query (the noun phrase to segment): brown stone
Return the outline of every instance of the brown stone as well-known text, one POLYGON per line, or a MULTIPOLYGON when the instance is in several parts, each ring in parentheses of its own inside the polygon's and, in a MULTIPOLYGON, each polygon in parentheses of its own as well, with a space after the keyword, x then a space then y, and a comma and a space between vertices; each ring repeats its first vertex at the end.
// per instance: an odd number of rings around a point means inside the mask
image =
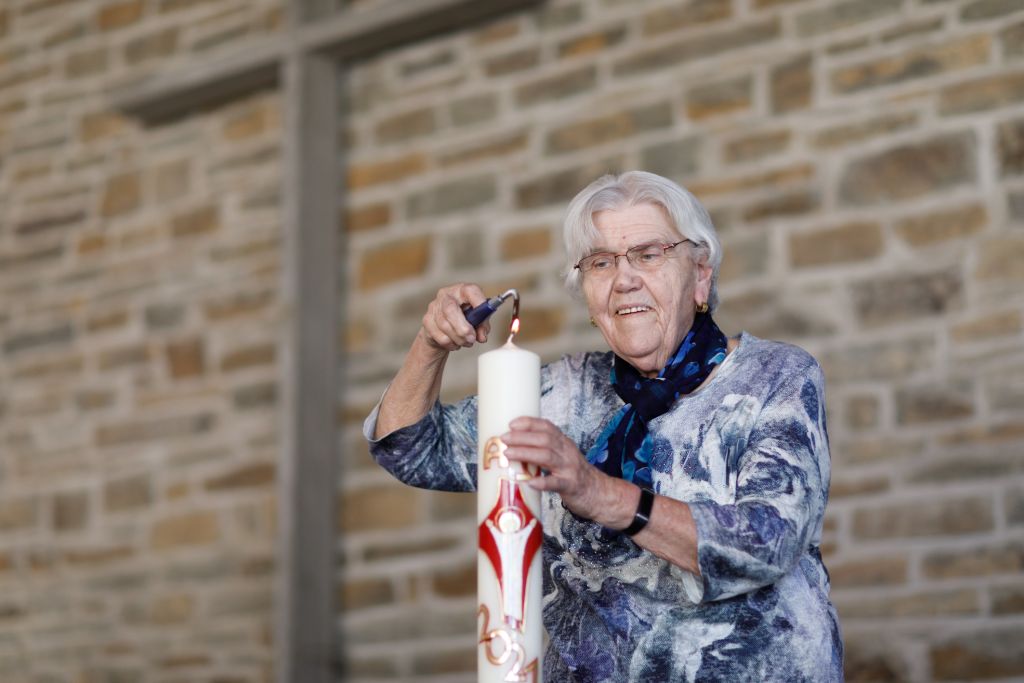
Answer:
POLYGON ((813 79, 812 58, 805 55, 773 68, 770 75, 770 99, 772 113, 781 114, 809 107, 812 101, 814 86, 813 79))
POLYGON ((768 188, 777 191, 779 185, 809 180, 814 176, 815 170, 813 165, 805 163, 799 163, 791 166, 781 167, 776 169, 744 175, 700 181, 691 183, 688 188, 694 195, 701 198, 712 195, 751 191, 768 188))
POLYGON ((155 550, 167 550, 193 546, 208 545, 219 541, 221 536, 219 520, 215 512, 209 511, 194 511, 163 518, 154 523, 150 535, 150 546, 155 550))
POLYGON ((866 326, 876 326, 903 322, 917 318, 945 314, 960 307, 963 303, 964 283, 958 268, 937 271, 870 278, 854 285, 852 291, 855 309, 861 323, 866 326))
POLYGON ((391 578, 370 578, 358 579, 344 579, 339 587, 337 596, 339 608, 345 612, 391 604, 396 601, 396 597, 391 578))
POLYGON ((994 518, 991 501, 986 498, 966 498, 949 496, 941 499, 881 505, 855 510, 853 520, 853 534, 856 539, 865 540, 954 535, 991 531, 994 527, 994 518))
POLYGON ((369 230, 387 225, 391 220, 391 209, 388 203, 375 203, 360 207, 352 207, 341 219, 342 227, 351 232, 357 232, 369 230))
POLYGON ((1014 422, 1009 423, 991 425, 975 426, 943 434, 938 437, 938 442, 943 445, 961 447, 959 446, 974 445, 978 446, 1002 443, 1009 441, 1014 441, 1024 437, 1024 425, 1014 422))
POLYGON ((422 654, 413 655, 412 664, 416 672, 422 672, 427 675, 441 676, 459 674, 468 674, 477 670, 477 660, 476 653, 472 653, 466 648, 461 648, 449 651, 439 650, 432 650, 422 654))
POLYGON ((898 6, 887 0, 847 0, 819 9, 814 9, 802 12, 795 16, 795 24, 798 35, 805 37, 813 36, 874 20, 880 17, 900 11, 898 6))
POLYGON ((541 54, 536 46, 516 50, 487 59, 483 65, 486 75, 491 78, 500 77, 520 71, 531 69, 537 65, 541 54))
POLYGON ((911 21, 905 22, 885 31, 881 35, 881 39, 883 43, 890 43, 902 40, 906 38, 915 38, 941 30, 944 25, 944 18, 927 19, 918 21, 911 21))
POLYGON ((723 159, 728 163, 751 161, 774 155, 785 150, 792 137, 791 131, 784 129, 762 132, 747 135, 727 141, 723 146, 723 159))
POLYGON ((1000 312, 974 318, 954 326, 950 330, 951 339, 955 342, 963 344, 985 341, 994 338, 1019 335, 1024 328, 1024 319, 1019 311, 1014 310, 1010 311, 1000 312))
POLYGON ((483 248, 483 236, 479 230, 468 230, 446 235, 443 239, 446 262, 447 267, 453 269, 463 269, 480 267, 484 263, 483 248))
POLYGON ((986 33, 958 40, 917 48, 895 57, 887 57, 833 70, 830 74, 830 81, 833 91, 840 93, 850 93, 869 88, 888 85, 981 65, 988 62, 991 49, 991 39, 986 33))
POLYGON ((449 108, 450 117, 453 125, 461 127, 477 124, 491 120, 496 116, 498 108, 498 101, 496 96, 492 94, 481 94, 458 99, 452 102, 449 108))
POLYGON ((417 137, 421 137, 433 133, 436 128, 435 115, 433 109, 423 108, 396 115, 379 122, 375 128, 375 133, 378 141, 384 144, 403 142, 417 137))
POLYGON ((583 18, 583 9, 579 1, 568 4, 564 3, 552 5, 547 5, 538 9, 531 17, 540 30, 547 30, 560 29, 578 22, 583 18))
POLYGON ((124 46, 124 58, 127 63, 134 65, 152 59, 166 58, 173 54, 177 51, 180 32, 179 27, 167 27, 129 41, 124 46))
MULTIPOLYGON (((820 195, 814 190, 798 190, 790 192, 781 192, 764 200, 755 202, 744 208, 742 212, 743 221, 752 222, 806 214, 816 210, 820 207, 820 195)), ((854 224, 858 225, 873 225, 871 224, 854 224)))
POLYGON ((101 216, 107 218, 125 214, 135 209, 139 206, 141 198, 141 180, 139 172, 130 172, 111 177, 107 182, 103 192, 100 210, 101 216))
POLYGON ((861 638, 844 635, 844 664, 845 682, 850 683, 897 683, 910 680, 909 667, 902 652, 888 643, 865 643, 861 638))
POLYGON ((980 614, 979 597, 976 590, 972 588, 959 590, 939 591, 886 597, 877 599, 861 598, 846 600, 837 599, 837 608, 842 619, 876 619, 967 616, 980 614))
POLYGON ((468 564, 435 573, 431 579, 431 584, 434 594, 447 598, 453 598, 475 596, 477 589, 477 565, 474 561, 472 564, 468 564))
POLYGON ((14 498, 5 496, 0 502, 0 531, 10 531, 30 528, 36 526, 38 519, 38 507, 36 499, 27 497, 14 498))
POLYGON ((276 466, 272 463, 253 463, 241 466, 233 470, 206 480, 204 488, 209 491, 217 491, 237 489, 241 488, 266 487, 273 483, 276 479, 276 466))
POLYGON ((988 215, 985 207, 979 204, 972 204, 965 206, 945 209, 903 219, 896 223, 895 229, 902 239, 913 246, 920 247, 970 236, 984 229, 988 222, 988 215))
POLYGON ((671 31, 688 29, 697 25, 727 19, 733 15, 731 3, 726 0, 694 0, 653 10, 643 16, 643 35, 648 36, 653 36, 671 31))
POLYGON ((970 388, 936 385, 899 389, 896 393, 896 410, 898 424, 911 425, 933 422, 945 423, 974 415, 975 409, 970 388))
POLYGON ((543 175, 515 186, 516 207, 520 209, 531 209, 556 204, 562 204, 570 199, 589 183, 604 174, 622 172, 622 159, 610 159, 543 175))
POLYGON ((611 141, 632 137, 642 132, 668 127, 672 125, 673 118, 671 105, 666 102, 632 109, 601 117, 578 122, 551 131, 546 137, 545 146, 546 153, 553 155, 581 150, 591 147, 606 144, 611 141))
POLYGON ((692 120, 700 120, 750 109, 753 95, 753 80, 751 76, 747 75, 714 83, 693 87, 687 90, 686 97, 686 110, 688 117, 692 120))
POLYGON ((276 356, 276 346, 272 344, 263 344, 238 348, 225 354, 220 363, 220 369, 224 372, 232 372, 250 368, 270 365, 274 363, 276 356))
POLYGON ((135 557, 135 550, 127 546, 112 546, 104 547, 69 550, 63 554, 63 558, 69 565, 83 567, 98 567, 117 563, 135 557))
POLYGON ((954 640, 933 647, 930 654, 931 671, 935 680, 975 680, 1024 676, 1024 649, 1019 646, 1024 640, 1024 627, 1007 625, 997 629, 991 627, 983 631, 976 631, 968 635, 960 635, 954 640))
POLYGON ((771 260, 770 247, 766 233, 761 233, 742 239, 731 239, 724 241, 722 262, 719 274, 719 279, 722 284, 757 276, 762 275, 766 272, 768 264, 771 260))
POLYGON ((1015 234, 996 237, 985 241, 981 244, 976 263, 975 277, 980 281, 1017 282, 1024 281, 1024 235, 1015 234))
POLYGON ((350 189, 358 189, 380 184, 396 182, 423 172, 427 167, 427 160, 424 154, 417 152, 393 158, 349 165, 347 184, 350 189))
POLYGON ((172 234, 176 238, 188 238, 207 234, 214 232, 220 228, 219 208, 215 205, 211 205, 187 211, 172 218, 171 225, 172 234))
POLYGON ((164 626, 189 622, 196 613, 196 601, 194 596, 186 594, 174 594, 160 597, 153 600, 148 608, 149 620, 154 624, 164 626))
POLYGON ((552 244, 552 231, 548 226, 519 230, 502 236, 500 248, 502 261, 506 261, 541 256, 550 253, 552 244))
POLYGON ((1024 524, 1024 490, 1016 490, 1007 492, 1004 503, 1005 515, 1008 523, 1012 525, 1017 524, 1017 525, 1024 524))
POLYGON ((929 579, 938 580, 1006 574, 1019 574, 1024 571, 1024 545, 1018 542, 931 552, 921 559, 921 573, 929 579))
POLYGON ((557 50, 559 58, 576 57, 584 55, 591 55, 614 46, 622 42, 628 33, 624 25, 618 25, 608 28, 576 36, 559 44, 557 50))
POLYGON ((1006 177, 1024 174, 1024 119, 1001 123, 997 130, 997 152, 1000 163, 1001 175, 1006 177))
POLYGON ((711 58, 733 50, 739 50, 769 42, 779 37, 781 33, 781 25, 777 16, 766 20, 735 26, 723 31, 707 32, 687 40, 674 41, 666 45, 644 50, 619 60, 611 66, 615 77, 625 77, 656 70, 663 70, 687 62, 711 58))
POLYGON ((918 143, 908 144, 855 160, 844 169, 839 186, 839 195, 843 204, 855 206, 872 205, 890 201, 904 200, 973 182, 976 177, 976 146, 973 133, 966 132, 938 136, 918 143))
POLYGON ((86 328, 90 333, 103 332, 124 328, 128 323, 129 319, 127 310, 121 309, 122 310, 106 311, 100 312, 90 315, 86 320, 86 328))
POLYGON ((960 14, 961 19, 966 22, 990 19, 1014 13, 1020 11, 1021 7, 1020 3, 1016 0, 975 0, 962 8, 960 14))
POLYGON ((62 532, 80 530, 86 528, 89 522, 89 496, 87 491, 58 493, 53 497, 52 516, 53 527, 55 531, 62 532))
POLYGON ((837 500, 843 498, 863 498, 868 495, 882 493, 891 489, 889 480, 882 477, 871 477, 873 478, 832 480, 829 489, 829 500, 837 500))
POLYGON ((183 379, 202 375, 205 371, 203 340, 196 338, 182 341, 169 343, 166 348, 168 369, 170 376, 174 379, 183 379))
POLYGON ((103 111, 88 114, 83 116, 79 124, 79 136, 82 142, 88 143, 107 138, 122 132, 127 128, 127 118, 115 112, 103 111))
POLYGON ((1004 56, 1008 59, 1019 58, 1024 56, 1024 21, 1015 25, 1007 27, 999 32, 999 38, 1004 56))
POLYGON ((574 96, 586 91, 593 89, 597 81, 597 71, 595 65, 587 65, 549 76, 545 76, 528 82, 516 88, 514 94, 517 105, 521 107, 527 107, 543 102, 559 100, 574 96))
POLYGON ((86 218, 86 212, 79 210, 64 212, 54 212, 20 221, 15 226, 14 233, 21 236, 34 235, 49 232, 63 231, 76 227, 86 218))
POLYGON ((239 410, 244 410, 271 407, 277 402, 277 382, 260 382, 255 384, 238 388, 232 392, 233 405, 239 410))
POLYGON ((840 263, 863 261, 880 255, 884 247, 881 227, 876 223, 857 222, 804 234, 792 234, 789 239, 790 263, 796 268, 825 266, 840 263))
POLYGON ((250 107, 227 120, 223 126, 223 134, 225 139, 229 141, 245 140, 260 135, 277 126, 278 120, 277 111, 273 106, 266 103, 260 103, 259 105, 250 107))
POLYGON ((68 55, 65 61, 64 72, 65 76, 70 79, 91 76, 102 73, 107 69, 108 61, 108 49, 103 46, 82 51, 68 55))
POLYGON ((24 350, 53 345, 62 345, 71 342, 75 336, 70 323, 63 323, 52 327, 21 332, 5 339, 3 343, 3 350, 5 354, 12 355, 24 350))
POLYGON ((141 508, 149 506, 152 501, 152 487, 149 475, 143 474, 109 481, 105 484, 103 496, 105 512, 119 512, 141 508))
POLYGON ((938 111, 943 115, 955 115, 971 113, 1004 107, 1024 101, 1024 72, 1017 72, 979 78, 944 87, 939 93, 938 111))
POLYGON ((406 202, 406 212, 410 219, 435 217, 440 215, 477 208, 492 202, 497 196, 497 187, 496 178, 491 175, 483 175, 448 181, 411 195, 406 202))
POLYGON ((255 314, 263 311, 275 300, 273 291, 264 291, 247 291, 219 297, 204 305, 204 314, 207 319, 214 322, 228 320, 255 314))
POLYGON ((813 137, 813 144, 820 148, 831 148, 858 143, 891 133, 906 130, 915 126, 918 122, 918 115, 913 113, 886 114, 855 123, 832 127, 820 131, 813 137))
POLYGON ((424 273, 430 262, 431 240, 428 235, 379 246, 368 251, 361 259, 359 265, 359 285, 361 289, 374 289, 401 280, 415 277, 424 273))
POLYGON ((363 533, 391 529, 406 528, 416 526, 421 520, 420 494, 414 488, 397 485, 378 486, 342 492, 340 499, 338 523, 340 530, 345 533, 363 533))
POLYGON ((693 174, 699 169, 699 158, 702 145, 702 139, 699 135, 681 140, 672 140, 652 145, 641 150, 641 168, 653 173, 674 179, 681 179, 693 174))
POLYGON ((521 314, 521 327, 516 339, 525 342, 532 342, 555 336, 563 329, 565 321, 565 310, 561 307, 554 307, 533 306, 524 308, 521 314))
POLYGON ((1002 586, 991 589, 991 609, 993 615, 1016 615, 1024 613, 1024 586, 1002 586))
POLYGON ((150 441, 158 441, 208 432, 215 426, 215 417, 206 413, 191 416, 173 417, 100 425, 96 431, 96 445, 102 447, 119 446, 150 441))
POLYGON ((881 411, 878 396, 867 394, 849 396, 846 402, 844 414, 846 422, 852 429, 864 429, 878 426, 881 411))
POLYGON ((97 26, 104 31, 119 29, 137 23, 143 14, 144 8, 144 0, 129 0, 122 2, 115 2, 102 7, 97 14, 97 26))
POLYGON ((904 584, 907 580, 907 558, 903 556, 886 556, 861 559, 839 563, 834 562, 829 564, 829 572, 833 589, 841 590, 847 588, 904 584))
POLYGON ((487 45, 506 40, 520 34, 520 21, 517 17, 494 22, 477 31, 473 35, 472 42, 476 45, 487 45))
POLYGON ((158 201, 166 201, 180 198, 188 192, 190 186, 189 159, 180 159, 160 164, 154 169, 153 186, 155 197, 158 201))
POLYGON ((481 144, 477 144, 462 148, 456 151, 448 152, 440 155, 439 160, 442 166, 450 166, 506 156, 526 149, 530 138, 525 131, 518 131, 513 133, 497 137, 481 144))

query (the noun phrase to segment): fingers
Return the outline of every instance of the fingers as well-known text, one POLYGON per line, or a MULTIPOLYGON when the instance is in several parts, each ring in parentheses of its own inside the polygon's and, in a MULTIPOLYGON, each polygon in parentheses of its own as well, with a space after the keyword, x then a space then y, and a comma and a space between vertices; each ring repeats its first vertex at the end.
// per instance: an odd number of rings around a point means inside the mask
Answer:
POLYGON ((487 300, 478 286, 471 284, 461 283, 440 289, 429 305, 421 323, 428 342, 437 347, 449 351, 470 347, 475 343, 486 340, 486 330, 481 340, 480 330, 476 330, 467 322, 462 305, 476 306, 487 300))

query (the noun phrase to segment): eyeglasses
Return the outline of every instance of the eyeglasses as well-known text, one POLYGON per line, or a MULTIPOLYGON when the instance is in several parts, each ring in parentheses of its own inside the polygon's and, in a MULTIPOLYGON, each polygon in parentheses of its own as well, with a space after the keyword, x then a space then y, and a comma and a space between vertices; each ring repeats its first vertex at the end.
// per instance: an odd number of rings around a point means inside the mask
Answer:
POLYGON ((605 276, 612 273, 617 265, 617 259, 622 256, 626 258, 630 265, 640 270, 652 271, 661 267, 672 254, 675 247, 684 242, 689 242, 696 246, 696 242, 688 239, 684 239, 672 244, 650 243, 635 246, 620 254, 616 254, 609 252, 598 252, 585 257, 574 266, 584 274, 605 276))

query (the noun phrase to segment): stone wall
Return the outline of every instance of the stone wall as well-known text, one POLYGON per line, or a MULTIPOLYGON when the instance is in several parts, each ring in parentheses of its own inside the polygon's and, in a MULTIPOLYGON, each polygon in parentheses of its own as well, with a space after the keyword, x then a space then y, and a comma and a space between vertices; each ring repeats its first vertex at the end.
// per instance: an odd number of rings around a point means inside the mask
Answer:
MULTIPOLYGON (((724 328, 798 343, 817 356, 826 370, 834 473, 824 546, 848 647, 849 680, 925 681, 1024 677, 1024 318, 1024 5, 1017 0, 699 0, 688 1, 552 0, 539 9, 383 55, 352 69, 346 143, 349 194, 345 406, 342 413, 346 468, 341 493, 343 635, 352 680, 474 681, 475 538, 473 497, 402 488, 371 463, 358 426, 399 364, 435 289, 456 280, 475 281, 494 294, 514 285, 524 293, 523 345, 552 360, 567 351, 602 347, 581 306, 562 293, 559 220, 567 199, 600 173, 639 167, 667 175, 689 186, 711 209, 725 246, 719 319, 724 328)), ((444 395, 451 400, 474 390, 476 351, 461 351, 449 363, 444 395)))
POLYGON ((110 110, 111 89, 200 55, 211 57, 241 40, 281 30, 280 3, 243 0, 127 0, 123 1, 5 0, 0 7, 0 679, 7 683, 132 683, 144 681, 269 681, 275 502, 277 352, 281 333, 279 179, 281 105, 277 95, 262 94, 151 129, 110 110))

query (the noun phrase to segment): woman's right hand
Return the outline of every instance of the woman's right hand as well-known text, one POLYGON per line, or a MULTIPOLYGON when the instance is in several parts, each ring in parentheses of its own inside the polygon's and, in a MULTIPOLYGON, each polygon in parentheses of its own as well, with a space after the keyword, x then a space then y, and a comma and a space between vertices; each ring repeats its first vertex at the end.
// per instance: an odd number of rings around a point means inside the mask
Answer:
POLYGON ((485 321, 475 329, 467 321, 462 307, 466 305, 474 307, 485 302, 487 298, 478 285, 470 283, 458 283, 439 290, 434 300, 430 303, 422 320, 421 336, 430 347, 448 352, 470 347, 475 343, 486 342, 490 328, 489 322, 485 321))

